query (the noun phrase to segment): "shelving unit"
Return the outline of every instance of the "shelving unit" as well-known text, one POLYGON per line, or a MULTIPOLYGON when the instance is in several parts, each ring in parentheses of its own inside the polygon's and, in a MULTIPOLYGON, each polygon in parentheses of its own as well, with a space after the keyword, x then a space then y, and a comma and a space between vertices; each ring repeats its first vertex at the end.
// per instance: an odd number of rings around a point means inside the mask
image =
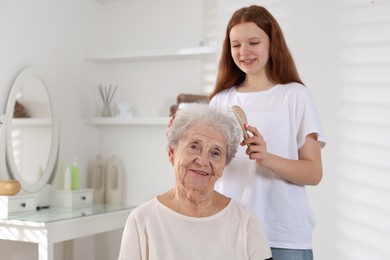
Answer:
MULTIPOLYGON (((86 51, 84 54, 84 60, 101 66, 102 75, 107 71, 108 75, 112 76, 112 70, 116 69, 120 72, 114 76, 123 75, 122 66, 135 66, 142 63, 134 73, 138 73, 132 80, 137 81, 137 76, 140 75, 149 68, 147 62, 161 62, 164 70, 168 67, 162 62, 170 61, 175 61, 196 66, 195 70, 189 70, 187 65, 183 67, 183 71, 189 74, 194 71, 195 78, 201 76, 200 91, 207 92, 214 83, 216 71, 216 65, 217 49, 215 46, 215 21, 216 15, 214 11, 217 3, 215 0, 203 0, 203 7, 205 10, 205 16, 202 21, 202 35, 198 39, 204 39, 193 46, 191 44, 165 49, 158 49, 158 45, 153 49, 140 50, 132 49, 117 49, 113 48, 86 51), (126 63, 135 63, 130 65, 126 63)), ((90 117, 84 119, 84 123, 88 125, 99 126, 147 126, 168 125, 169 117, 157 117, 108 118, 90 117)), ((119 0, 95 0, 95 2, 108 4, 119 0)), ((166 96, 162 95, 160 99, 169 98, 177 94, 171 94, 172 90, 169 89, 166 96)), ((160 79, 158 82, 164 82, 164 76, 159 75, 160 79)), ((177 63, 174 71, 180 74, 180 66, 177 70, 177 63)), ((120 4, 112 6, 119 9, 120 4)), ((182 83, 178 81, 177 85, 182 87, 182 83)), ((126 9, 130 6, 125 3, 126 9)), ((133 0, 120 0, 124 2, 133 0)), ((129 71, 126 75, 133 73, 129 71)), ((175 86, 174 83, 168 86, 175 86)), ((187 91, 181 89, 177 91, 187 91)))
POLYGON ((104 126, 130 126, 153 125, 157 125, 155 126, 162 125, 167 125, 169 121, 169 117, 132 117, 128 118, 108 117, 107 118, 101 117, 94 117, 90 118, 85 118, 83 122, 89 125, 104 126))
POLYGON ((131 1, 129 0, 95 0, 96 2, 103 3, 107 2, 122 1, 131 1))
POLYGON ((51 125, 52 123, 52 122, 51 118, 13 118, 12 121, 12 125, 17 126, 40 126, 51 125))
POLYGON ((215 48, 208 46, 199 46, 201 47, 186 48, 182 48, 174 50, 159 50, 137 51, 110 52, 94 53, 85 53, 85 60, 97 63, 110 63, 121 62, 144 61, 152 61, 174 59, 182 59, 197 58, 210 57, 216 53, 215 48))

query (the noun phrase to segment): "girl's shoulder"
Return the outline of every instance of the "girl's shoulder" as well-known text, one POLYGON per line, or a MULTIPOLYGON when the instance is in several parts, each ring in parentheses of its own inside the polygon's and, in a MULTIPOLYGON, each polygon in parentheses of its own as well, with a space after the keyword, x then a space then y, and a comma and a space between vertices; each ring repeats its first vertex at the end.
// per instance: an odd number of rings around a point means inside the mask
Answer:
POLYGON ((223 96, 230 95, 236 93, 236 86, 231 86, 233 87, 230 87, 217 93, 215 96, 223 96))
POLYGON ((305 96, 309 94, 309 91, 307 87, 300 83, 294 82, 292 83, 282 84, 278 85, 279 87, 279 92, 282 93, 283 96, 286 96, 297 97, 297 98, 305 96))
POLYGON ((304 85, 300 83, 296 82, 291 82, 293 83, 281 84, 279 85, 280 87, 281 88, 288 91, 303 92, 307 91, 307 87, 304 85))
POLYGON ((212 105, 215 105, 221 102, 224 100, 228 99, 233 96, 236 92, 236 88, 237 87, 233 86, 229 88, 221 91, 214 95, 210 101, 211 106, 212 105))

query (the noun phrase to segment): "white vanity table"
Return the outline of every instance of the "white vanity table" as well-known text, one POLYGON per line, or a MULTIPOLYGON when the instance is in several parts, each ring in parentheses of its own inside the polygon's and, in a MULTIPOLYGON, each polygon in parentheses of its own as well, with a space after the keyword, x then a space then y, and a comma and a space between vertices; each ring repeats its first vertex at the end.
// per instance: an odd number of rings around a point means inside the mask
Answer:
POLYGON ((54 260, 54 244, 60 242, 123 228, 127 218, 134 207, 121 205, 99 204, 92 204, 92 206, 80 208, 76 208, 52 207, 48 209, 43 209, 32 214, 14 215, 0 220, 0 239, 7 240, 29 242, 38 244, 38 260, 54 260))
MULTIPOLYGON (((0 172, 8 172, 10 177, 19 181, 22 191, 19 195, 0 198, 0 243, 5 240, 34 243, 38 245, 38 260, 54 260, 54 244, 66 241, 65 245, 71 247, 73 239, 79 238, 120 229, 124 227, 128 216, 134 207, 121 205, 99 204, 92 204, 92 192, 76 190, 71 196, 51 190, 50 180, 58 162, 59 140, 59 120, 53 108, 53 102, 49 94, 48 85, 39 70, 30 66, 19 73, 11 89, 7 102, 5 115, 0 114, 0 172), (18 117, 16 113, 16 101, 29 111, 28 116, 18 117), (42 208, 36 212, 35 208, 42 208)), ((73 250, 67 250, 72 255, 73 250)))

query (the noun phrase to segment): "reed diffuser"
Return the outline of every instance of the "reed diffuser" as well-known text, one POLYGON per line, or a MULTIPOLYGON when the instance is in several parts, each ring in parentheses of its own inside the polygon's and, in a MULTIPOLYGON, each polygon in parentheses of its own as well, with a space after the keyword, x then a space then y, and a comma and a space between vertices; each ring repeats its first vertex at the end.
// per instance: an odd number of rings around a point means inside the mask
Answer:
POLYGON ((101 83, 99 86, 98 84, 98 89, 103 102, 103 106, 101 114, 102 117, 111 117, 112 115, 111 109, 110 105, 113 98, 117 89, 117 87, 116 85, 113 89, 112 85, 107 86, 103 86, 101 83))

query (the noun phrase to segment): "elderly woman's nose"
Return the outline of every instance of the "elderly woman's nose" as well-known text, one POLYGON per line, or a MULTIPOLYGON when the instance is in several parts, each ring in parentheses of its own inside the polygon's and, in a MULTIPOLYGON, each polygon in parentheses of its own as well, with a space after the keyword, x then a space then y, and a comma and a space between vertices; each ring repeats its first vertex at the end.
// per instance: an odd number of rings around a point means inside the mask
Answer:
POLYGON ((200 165, 202 166, 206 166, 210 163, 209 162, 207 154, 203 153, 202 153, 198 155, 195 161, 200 165))

